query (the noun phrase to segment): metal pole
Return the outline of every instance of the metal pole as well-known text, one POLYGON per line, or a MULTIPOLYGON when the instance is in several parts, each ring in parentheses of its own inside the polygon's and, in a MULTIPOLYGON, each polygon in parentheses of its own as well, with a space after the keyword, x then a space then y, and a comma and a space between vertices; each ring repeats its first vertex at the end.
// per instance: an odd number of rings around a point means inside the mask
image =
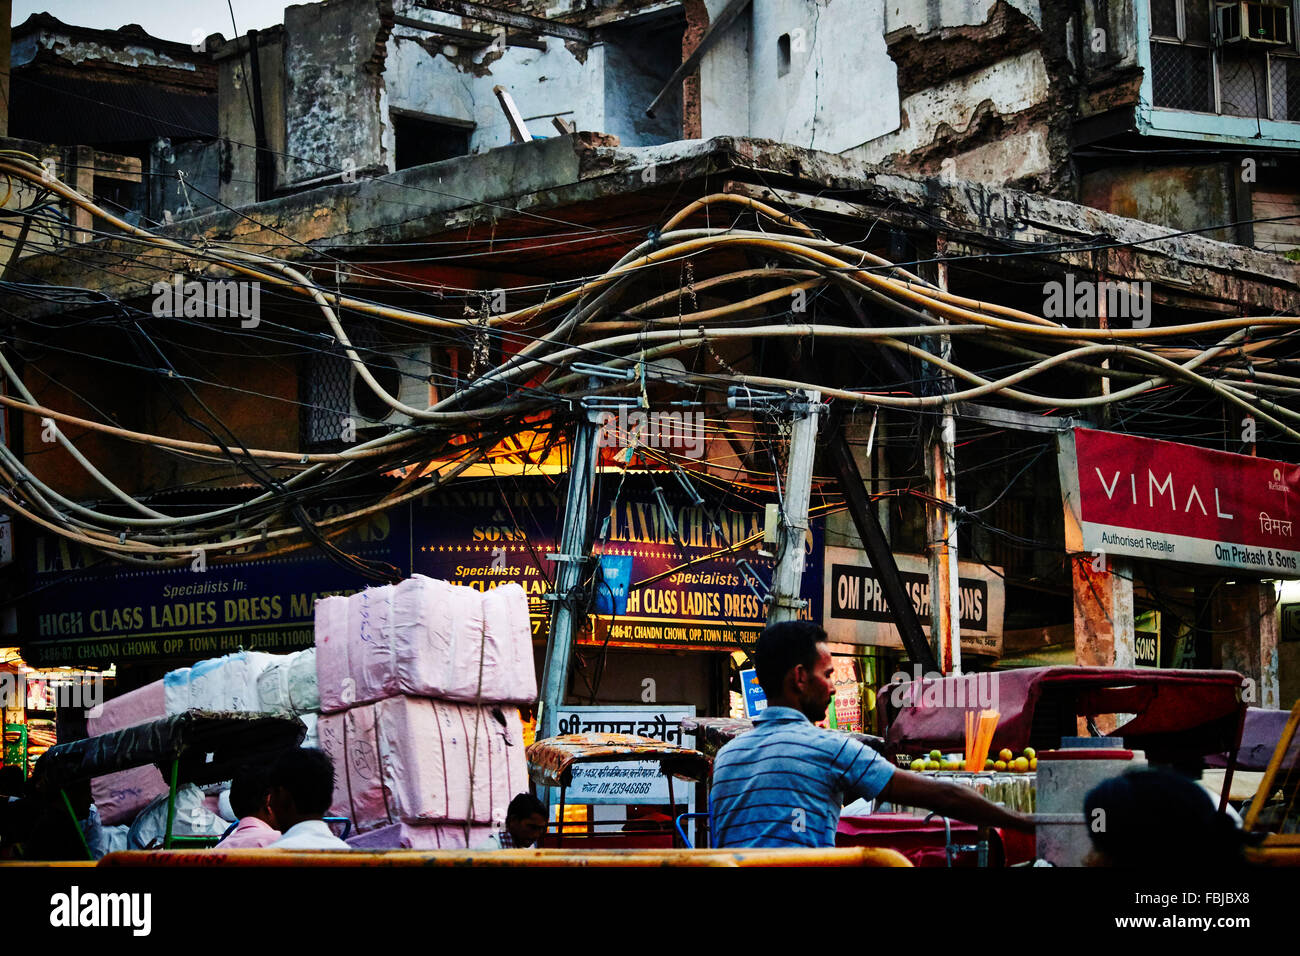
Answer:
POLYGON ((590 545, 591 515, 597 453, 596 426, 590 412, 585 412, 575 430, 564 521, 559 554, 548 556, 559 563, 558 568, 543 676, 537 739, 556 736, 558 732, 558 715, 568 683, 577 613, 575 608, 576 588, 580 584, 590 545))
POLYGON ((85 834, 78 819, 65 789, 60 789, 60 793, 62 800, 80 840, 82 846, 86 853, 87 859, 91 860, 95 859, 93 853, 90 848, 85 834))
POLYGON ((175 819, 179 764, 179 756, 175 756, 171 768, 166 829, 164 837, 164 849, 171 849, 173 838, 173 832, 175 819))
POLYGON ((795 408, 790 443, 781 523, 783 532, 781 552, 772 581, 767 621, 769 625, 783 621, 797 619, 804 602, 799 596, 805 560, 805 538, 808 527, 808 513, 819 412, 822 408, 819 392, 808 390, 793 393, 796 402, 807 402, 807 408, 795 408))
POLYGON ((871 565, 876 571, 889 608, 905 648, 912 660, 928 671, 936 669, 937 665, 912 601, 905 588, 886 535, 880 525, 864 490, 861 475, 843 430, 842 422, 831 429, 828 444, 831 465, 835 468, 846 503, 871 565))
MULTIPOLYGON (((931 603, 931 638, 940 672, 945 675, 961 673, 957 525, 953 512, 955 505, 955 420, 951 405, 946 405, 931 438, 927 466, 932 487, 931 494, 940 504, 930 505, 929 532, 929 570, 931 603)), ((940 336, 936 344, 938 354, 947 361, 951 359, 952 345, 951 336, 940 336)), ((947 268, 941 261, 937 266, 937 286, 947 291, 947 268)), ((942 257, 947 242, 940 236, 936 242, 937 257, 942 257)), ((950 390, 947 381, 939 378, 941 391, 950 390)))

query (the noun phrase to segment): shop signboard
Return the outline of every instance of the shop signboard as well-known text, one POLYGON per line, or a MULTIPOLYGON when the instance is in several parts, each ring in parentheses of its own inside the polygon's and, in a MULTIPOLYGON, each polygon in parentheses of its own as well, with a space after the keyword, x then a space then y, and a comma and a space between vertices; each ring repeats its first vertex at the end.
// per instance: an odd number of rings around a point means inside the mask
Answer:
MULTIPOLYGON (((828 545, 825 549, 825 628, 832 642, 902 649, 903 645, 879 577, 863 550, 828 545)), ((997 657, 1001 655, 1005 593, 1001 569, 970 562, 958 562, 960 600, 960 639, 963 652, 997 657)), ((923 627, 928 632, 930 624, 930 583, 927 559, 922 555, 894 554, 906 590, 923 627)))
MULTIPOLYGON (((221 656, 241 648, 286 654, 314 643, 314 602, 321 596, 354 592, 374 583, 332 562, 313 549, 305 549, 280 557, 258 558, 224 565, 211 558, 175 569, 157 570, 122 567, 99 553, 54 536, 32 534, 30 564, 32 595, 18 607, 24 658, 37 667, 157 661, 190 661, 221 656)), ((335 542, 350 553, 389 564, 404 572, 409 563, 409 510, 405 507, 382 513, 335 542)))
POLYGON ((1160 667, 1161 639, 1160 635, 1161 617, 1159 611, 1147 611, 1135 616, 1134 645, 1134 666, 1160 667))
POLYGON ((1243 570, 1269 579, 1300 577, 1300 465, 1110 432, 1076 429, 1058 437, 1058 460, 1064 499, 1066 549, 1072 552, 1135 557, 1243 570))
MULTIPOLYGON (((312 645, 314 603, 320 596, 351 593, 376 583, 332 562, 313 549, 226 565, 208 557, 203 567, 154 570, 126 567, 53 535, 26 534, 29 597, 19 605, 19 641, 28 660, 38 667, 158 661, 184 664, 242 649, 283 653, 312 645)), ((766 607, 746 582, 743 560, 760 595, 770 581, 775 560, 760 554, 761 540, 729 551, 730 544, 763 531, 763 500, 729 494, 709 512, 693 505, 672 477, 629 475, 613 501, 620 475, 603 475, 594 531, 600 562, 595 611, 602 623, 599 639, 611 646, 722 648, 752 643, 765 625, 766 607), (664 506, 653 490, 659 481, 664 506)), ((348 553, 392 566, 402 578, 414 572, 486 591, 510 580, 521 584, 528 598, 534 639, 545 640, 552 604, 547 600, 556 566, 546 558, 557 551, 564 509, 563 485, 546 479, 461 481, 408 504, 378 514, 335 542, 348 553)), ((815 521, 806 539, 802 596, 809 602, 801 614, 809 619, 821 616, 821 524, 815 521)))
MULTIPOLYGON (((566 802, 572 804, 669 804, 668 780, 660 771, 658 761, 597 761, 573 765, 572 781, 566 792, 566 802)), ((559 711, 558 728, 560 733, 617 733, 648 737, 683 746, 682 719, 695 716, 696 708, 692 705, 646 705, 565 706, 559 711)), ((674 779, 672 798, 677 805, 693 805, 695 784, 674 779)))
POLYGON ((758 681, 756 669, 741 669, 739 674, 743 690, 743 695, 745 706, 745 716, 750 719, 757 717, 767 706, 767 700, 764 692, 758 681))
MULTIPOLYGON (((612 474, 603 477, 594 526, 599 566, 596 579, 595 612, 603 621, 599 642, 615 646, 721 648, 752 644, 765 625, 767 610, 759 596, 770 582, 776 560, 760 553, 761 539, 729 552, 729 546, 763 531, 763 500, 735 499, 712 509, 713 523, 703 507, 694 506, 671 476, 629 475, 625 481, 612 474), (749 571, 756 576, 755 591, 746 583, 749 571), (657 480, 666 510, 653 489, 657 480)), ((413 572, 486 590, 511 580, 520 583, 528 596, 535 640, 545 638, 552 606, 547 599, 556 565, 546 557, 558 551, 564 487, 537 483, 464 482, 428 497, 414 512, 413 572)), ((800 615, 814 620, 821 616, 821 523, 815 520, 806 538, 802 596, 808 603, 800 615)))

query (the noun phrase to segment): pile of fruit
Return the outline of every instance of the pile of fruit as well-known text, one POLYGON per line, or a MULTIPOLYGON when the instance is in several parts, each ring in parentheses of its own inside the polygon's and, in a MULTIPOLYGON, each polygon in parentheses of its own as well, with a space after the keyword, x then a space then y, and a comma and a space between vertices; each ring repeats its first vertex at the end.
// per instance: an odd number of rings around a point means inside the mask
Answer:
MULTIPOLYGON (((988 771, 1023 773, 1036 771, 1037 767, 1036 753, 1033 748, 1026 748, 1018 758, 1008 749, 1002 749, 997 755, 997 759, 986 759, 983 770, 988 771)), ((949 771, 961 771, 966 770, 961 759, 947 758, 938 750, 932 750, 927 757, 922 757, 911 761, 910 769, 915 772, 940 770, 949 771)))

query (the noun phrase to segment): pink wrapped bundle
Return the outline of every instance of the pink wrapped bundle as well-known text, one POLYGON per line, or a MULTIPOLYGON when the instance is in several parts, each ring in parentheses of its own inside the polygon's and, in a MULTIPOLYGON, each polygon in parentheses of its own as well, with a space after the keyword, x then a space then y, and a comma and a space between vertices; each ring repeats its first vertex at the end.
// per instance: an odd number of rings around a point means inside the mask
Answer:
POLYGON ((487 642, 485 672, 492 674, 492 697, 485 699, 525 703, 533 701, 537 696, 536 674, 532 642, 532 629, 526 594, 518 583, 510 582, 489 590, 483 597, 484 630, 487 642))
POLYGON ((356 703, 368 703, 394 696, 400 692, 394 649, 392 642, 393 632, 390 621, 394 586, 383 586, 364 590, 348 597, 348 652, 352 676, 356 682, 356 703))
POLYGON ((335 770, 335 779, 334 792, 329 814, 352 819, 353 815, 348 786, 347 769, 345 759, 345 713, 322 714, 315 723, 319 746, 331 759, 335 770))
POLYGON ((437 732, 444 761, 442 766, 445 782, 441 790, 428 776, 404 782, 406 798, 399 816, 408 823, 430 819, 467 820, 487 824, 503 820, 510 800, 527 787, 522 727, 517 708, 505 706, 474 707, 436 701, 429 703, 436 716, 437 732), (418 800, 413 814, 411 800, 418 800), (471 780, 473 795, 471 808, 471 780))
POLYGON ((344 715, 345 764, 354 822, 357 829, 367 829, 394 822, 388 808, 387 789, 379 746, 378 713, 374 705, 352 707, 344 715))
POLYGON ((382 701, 373 706, 378 714, 378 738, 385 780, 388 786, 389 810, 392 816, 407 822, 417 823, 448 819, 453 793, 460 782, 453 769, 465 762, 465 752, 458 752, 457 740, 447 740, 440 727, 435 701, 405 696, 382 701))
POLYGON ((519 584, 506 584, 484 593, 415 574, 397 585, 369 589, 347 598, 326 598, 316 604, 317 671, 322 713, 402 695, 472 703, 528 703, 536 699, 537 689, 527 599, 519 584))
MULTIPOLYGON (((163 778, 156 767, 149 765, 95 778, 91 781, 92 798, 105 824, 114 825, 132 822, 137 814, 151 801, 168 790, 163 778)), ((164 681, 159 680, 106 702, 87 717, 88 736, 95 736, 158 719, 166 716, 164 681)))
MULTIPOLYGON (((483 596, 477 589, 457 586, 418 575, 399 583, 394 594, 392 613, 393 643, 401 693, 451 700, 474 701, 479 690, 480 670, 480 652, 483 646, 483 596)), ((495 675, 488 666, 485 658, 482 672, 484 701, 495 701, 495 675)))
POLYGON ((352 708, 344 714, 322 716, 317 726, 322 746, 335 762, 337 780, 335 810, 353 820, 354 828, 363 832, 398 821, 420 825, 469 819, 484 826, 503 820, 510 799, 527 788, 522 728, 517 708, 505 706, 474 707, 422 698, 398 697, 352 708))
POLYGON ((350 837, 347 842, 355 848, 376 850, 391 849, 442 850, 474 848, 484 842, 493 831, 491 826, 471 825, 469 829, 469 843, 467 848, 465 824, 461 823, 446 823, 426 825, 414 825, 406 823, 397 823, 350 837))
POLYGON ((330 757, 335 769, 335 790, 330 814, 351 819, 355 830, 363 831, 394 822, 388 812, 382 768, 377 745, 376 711, 374 705, 361 705, 342 713, 321 716, 316 724, 320 746, 330 757))
POLYGON ((340 596, 332 596, 317 600, 314 613, 317 679, 321 713, 332 713, 344 710, 356 700, 356 688, 350 665, 348 644, 349 598, 340 596))

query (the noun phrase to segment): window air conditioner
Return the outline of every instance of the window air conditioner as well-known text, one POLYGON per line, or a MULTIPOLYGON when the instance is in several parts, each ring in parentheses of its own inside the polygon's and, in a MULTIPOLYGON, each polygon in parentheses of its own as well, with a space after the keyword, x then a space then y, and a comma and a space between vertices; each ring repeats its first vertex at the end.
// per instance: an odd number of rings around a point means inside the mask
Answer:
POLYGON ((1221 3, 1216 5, 1219 39, 1223 44, 1250 43, 1272 45, 1290 45, 1292 41, 1291 10, 1290 4, 1260 2, 1256 0, 1245 0, 1245 2, 1221 3))
MULTIPOLYGON (((431 349, 426 346, 391 350, 382 353, 366 352, 359 353, 374 379, 391 395, 405 405, 423 410, 436 402, 439 397, 435 383, 438 370, 434 367, 431 349)), ((380 398, 349 362, 350 398, 350 415, 359 431, 369 428, 408 425, 412 418, 394 409, 380 398)))

